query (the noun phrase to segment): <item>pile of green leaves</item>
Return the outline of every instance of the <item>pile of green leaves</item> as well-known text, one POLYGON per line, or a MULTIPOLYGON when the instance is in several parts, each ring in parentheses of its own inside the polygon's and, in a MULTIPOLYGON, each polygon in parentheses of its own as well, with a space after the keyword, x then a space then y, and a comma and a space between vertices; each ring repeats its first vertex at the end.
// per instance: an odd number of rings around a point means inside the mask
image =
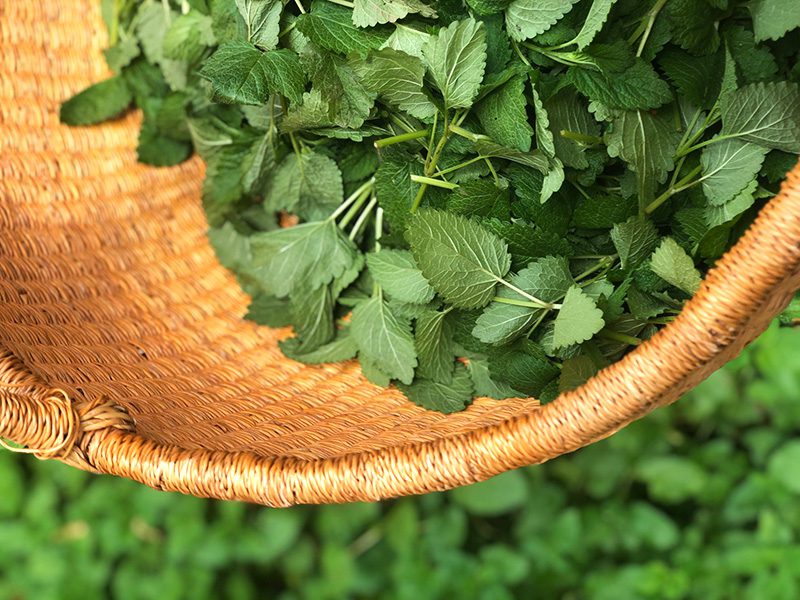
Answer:
POLYGON ((281 343, 285 355, 309 364, 358 358, 367 379, 384 386, 394 382, 414 403, 446 413, 463 409, 475 395, 501 399, 528 394, 546 400, 577 386, 671 321, 699 285, 703 274, 743 232, 800 154, 800 11, 792 0, 448 0, 426 3, 419 0, 162 0, 108 0, 103 3, 112 42, 105 56, 116 75, 65 102, 60 115, 67 124, 90 124, 114 117, 135 103, 145 114, 138 146, 139 160, 156 165, 176 164, 196 151, 208 164, 203 196, 213 245, 253 298, 248 317, 267 326, 293 325, 296 336, 281 343), (281 228, 289 214, 300 224, 281 228))

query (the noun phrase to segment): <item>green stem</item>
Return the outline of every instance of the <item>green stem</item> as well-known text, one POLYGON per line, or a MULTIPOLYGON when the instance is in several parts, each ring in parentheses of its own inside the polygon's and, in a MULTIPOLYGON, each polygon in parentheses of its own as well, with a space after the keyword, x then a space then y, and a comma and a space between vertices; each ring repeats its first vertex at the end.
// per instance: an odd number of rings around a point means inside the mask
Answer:
POLYGON ((401 134, 377 140, 374 144, 375 148, 380 149, 396 144, 407 142, 427 137, 429 133, 428 129, 401 134))
POLYGON ((586 278, 595 273, 611 266, 618 256, 614 255, 600 259, 597 264, 592 267, 579 275, 575 279, 576 281, 580 281, 586 278))
POLYGON ((593 136, 566 130, 561 130, 560 134, 563 138, 575 141, 585 146, 595 146, 603 144, 603 139, 597 136, 593 136))
POLYGON ((364 183, 339 206, 328 218, 332 220, 336 219, 366 192, 371 192, 375 182, 375 178, 373 177, 364 183))
POLYGON ((699 166, 694 169, 685 177, 679 181, 676 185, 669 188, 663 194, 657 198, 649 205, 645 209, 645 214, 651 214, 669 199, 676 194, 689 189, 701 181, 694 178, 702 171, 702 166, 699 166))
POLYGON ((667 0, 658 0, 658 1, 651 10, 647 17, 645 27, 637 52, 637 57, 641 57, 644 51, 645 46, 651 33, 655 22, 659 14, 666 4, 667 0))
POLYGON ((507 298, 497 296, 493 298, 493 301, 498 303, 521 307, 537 309, 541 310, 545 308, 539 304, 530 301, 507 298))
POLYGON ((339 228, 344 229, 357 214, 367 200, 372 194, 372 189, 367 189, 359 196, 339 223, 339 228))
POLYGON ((452 190, 457 189, 459 186, 455 184, 445 181, 428 177, 416 175, 411 175, 410 177, 412 182, 428 185, 445 189, 452 190))
POLYGON ((380 240, 382 236, 383 230, 383 222, 384 212, 382 208, 379 206, 376 212, 375 227, 375 253, 381 250, 380 240))
POLYGON ((676 155, 676 158, 681 158, 696 151, 718 142, 740 137, 740 134, 729 134, 727 135, 720 135, 685 149, 680 152, 676 155))
POLYGON ((470 141, 474 142, 478 141, 482 137, 467 130, 455 124, 450 124, 449 128, 450 132, 451 132, 470 141))
MULTIPOLYGON (((450 131, 447 111, 445 109, 444 118, 444 123, 442 136, 431 157, 430 150, 428 154, 429 162, 426 158, 425 177, 430 177, 435 171, 439 160, 448 140, 450 131)), ((430 182, 423 182, 411 206, 411 213, 415 213, 418 210, 430 182)), ((432 130, 435 132, 435 128, 432 130)))
MULTIPOLYGON (((555 309, 560 309, 561 305, 546 302, 526 292, 502 278, 498 278, 498 282, 515 292, 524 298, 527 298, 534 308, 540 308, 548 310, 555 309)), ((524 304, 520 306, 527 306, 530 304, 524 304)))
POLYGON ((369 216, 377 203, 377 199, 373 193, 371 199, 367 206, 362 212, 358 219, 355 223, 349 236, 349 238, 352 242, 356 238, 359 233, 361 228, 366 221, 369 216))
POLYGON ((294 0, 295 3, 299 10, 301 14, 305 14, 306 11, 305 10, 301 2, 301 0, 294 0))
POLYGON ((477 162, 487 159, 485 158, 487 157, 479 156, 461 163, 452 167, 442 170, 437 170, 435 174, 437 176, 442 176, 448 174, 466 167, 477 162))
POLYGON ((598 333, 597 336, 604 339, 634 346, 640 346, 643 342, 641 339, 605 328, 598 333))

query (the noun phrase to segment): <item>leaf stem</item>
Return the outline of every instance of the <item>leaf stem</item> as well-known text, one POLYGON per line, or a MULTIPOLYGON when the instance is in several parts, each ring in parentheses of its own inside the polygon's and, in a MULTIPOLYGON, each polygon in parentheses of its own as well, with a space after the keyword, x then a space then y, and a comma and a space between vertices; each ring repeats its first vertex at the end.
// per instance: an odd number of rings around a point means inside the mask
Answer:
POLYGON ((531 303, 533 308, 540 308, 548 310, 556 309, 560 309, 561 305, 546 302, 526 292, 502 278, 498 278, 498 281, 505 286, 523 297, 528 299, 529 302, 520 306, 529 306, 531 303))
MULTIPOLYGON (((428 154, 429 162, 426 158, 425 177, 430 177, 435 171, 439 160, 448 140, 450 131, 449 126, 448 114, 445 109, 444 116, 444 123, 442 136, 434 151, 432 157, 429 149, 428 154)), ((423 182, 419 189, 410 209, 411 213, 416 213, 421 203, 428 186, 428 183, 423 182)), ((433 139, 435 134, 435 128, 433 128, 434 134, 431 139, 433 139)))
POLYGON ((649 13, 647 17, 647 21, 645 22, 645 26, 637 52, 636 57, 641 57, 651 33, 655 22, 659 14, 666 4, 667 0, 658 0, 649 13))
POLYGON ((373 177, 364 183, 347 198, 328 218, 332 221, 336 219, 367 191, 371 191, 375 183, 375 178, 373 177))
POLYGON ((702 171, 702 166, 698 166, 685 177, 672 186, 645 208, 645 214, 651 214, 669 199, 676 194, 689 189, 701 181, 694 178, 702 171))
POLYGON ((359 233, 361 228, 373 210, 377 203, 377 197, 372 192, 370 201, 355 223, 349 236, 350 241, 354 241, 359 233))
POLYGON ((426 130, 413 131, 377 140, 374 144, 375 148, 378 149, 384 148, 392 145, 415 140, 427 137, 430 131, 426 130))
POLYGON ((411 175, 410 177, 413 182, 419 183, 451 190, 457 189, 459 186, 456 184, 441 180, 423 176, 415 175, 411 175))
POLYGON ((302 4, 301 0, 294 0, 295 3, 299 10, 301 14, 305 14, 306 12, 302 4))
POLYGON ((726 135, 719 135, 710 139, 680 151, 676 156, 676 158, 681 158, 696 151, 718 142, 740 137, 740 134, 728 134, 726 135))
POLYGON ((597 136, 593 136, 567 130, 560 130, 560 137, 571 140, 588 147, 597 146, 603 144, 603 139, 597 136))
POLYGON ((340 228, 344 229, 357 214, 367 200, 372 194, 372 189, 367 189, 362 192, 339 223, 340 228))
POLYGON ((644 342, 639 338, 625 334, 607 328, 603 328, 597 335, 599 337, 608 340, 634 346, 639 346, 644 342))

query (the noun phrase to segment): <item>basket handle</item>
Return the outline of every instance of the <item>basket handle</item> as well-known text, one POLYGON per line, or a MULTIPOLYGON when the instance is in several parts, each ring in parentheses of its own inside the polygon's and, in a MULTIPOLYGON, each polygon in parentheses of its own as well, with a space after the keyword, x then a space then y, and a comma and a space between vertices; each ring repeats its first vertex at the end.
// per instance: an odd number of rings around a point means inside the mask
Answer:
POLYGON ((83 450, 90 436, 109 429, 135 431, 133 419, 123 408, 102 397, 94 400, 76 402, 63 388, 51 388, 27 370, 17 358, 8 351, 0 350, 0 446, 13 452, 33 454, 42 459, 56 458, 87 470, 94 470, 83 450), (6 440, 14 441, 13 445, 6 440))

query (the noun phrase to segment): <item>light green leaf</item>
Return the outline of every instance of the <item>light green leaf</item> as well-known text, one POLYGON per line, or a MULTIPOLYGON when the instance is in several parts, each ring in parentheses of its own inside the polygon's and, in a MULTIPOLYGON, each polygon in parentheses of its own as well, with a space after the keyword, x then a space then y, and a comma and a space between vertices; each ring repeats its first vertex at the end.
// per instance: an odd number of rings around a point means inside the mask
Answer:
POLYGON ((452 379, 448 384, 427 379, 418 378, 410 385, 398 385, 399 389, 414 403, 429 410, 434 410, 446 414, 450 414, 464 410, 473 398, 473 388, 471 379, 465 367, 459 363, 455 369, 452 379))
POLYGON ((559 380, 559 392, 566 392, 577 388, 585 383, 598 372, 598 368, 592 359, 587 354, 564 360, 559 380))
POLYGON ((681 137, 668 115, 663 112, 655 114, 651 111, 625 111, 613 121, 612 128, 606 136, 608 152, 611 157, 619 157, 627 163, 630 169, 636 173, 638 195, 641 205, 647 205, 654 197, 658 184, 663 182, 668 174, 674 167, 674 156, 681 137))
POLYGON ((487 135, 500 144, 524 152, 531 151, 533 130, 528 121, 525 96, 525 77, 517 76, 511 79, 504 85, 481 101, 476 107, 475 112, 487 135))
MULTIPOLYGON (((484 311, 477 320, 472 334, 484 343, 493 344, 508 344, 527 332, 542 315, 543 309, 512 305, 501 302, 493 302, 484 311)), ((528 294, 545 302, 556 302, 562 299, 574 283, 567 261, 563 258, 547 257, 537 260, 510 279, 510 283, 528 294)), ((497 294, 499 298, 525 302, 529 299, 504 286, 499 289, 497 294)))
POLYGON ((352 244, 331 219, 325 221, 306 223, 292 227, 252 235, 250 239, 253 257, 252 265, 254 274, 262 284, 266 292, 281 298, 286 296, 300 283, 314 287, 330 283, 333 279, 342 275, 355 261, 356 247, 352 244))
POLYGON ((777 40, 783 37, 788 32, 800 27, 800 4, 791 0, 752 0, 747 4, 752 16, 756 40, 760 42, 766 40, 777 40))
POLYGON ((437 35, 431 36, 422 49, 424 59, 433 79, 444 98, 446 108, 469 108, 476 96, 483 78, 486 61, 486 44, 483 24, 472 19, 467 19, 462 21, 456 21, 439 31, 437 35))
POLYGON ((410 223, 406 235, 420 269, 437 292, 448 302, 459 308, 479 308, 485 306, 492 298, 497 284, 510 268, 511 260, 506 243, 477 224, 461 216, 434 210, 423 210, 410 223))
POLYGON ((556 349, 582 343, 590 339, 605 326, 602 310, 598 308, 594 300, 582 291, 580 287, 574 286, 569 289, 564 300, 563 305, 556 318, 553 334, 553 344, 556 349))
POLYGON ((271 50, 276 48, 278 44, 278 37, 280 30, 280 21, 283 4, 280 0, 236 0, 237 7, 245 23, 247 30, 247 41, 264 50, 271 50))
POLYGON ((383 299, 382 294, 378 294, 372 298, 359 304, 353 311, 351 322, 351 333, 359 349, 360 355, 379 366, 380 370, 393 379, 397 379, 407 384, 411 383, 414 377, 414 370, 417 365, 417 359, 410 322, 396 317, 383 299))
POLYGON ((709 229, 728 223, 753 206, 755 202, 754 196, 758 186, 758 180, 752 180, 746 187, 727 203, 717 206, 710 205, 706 207, 704 211, 705 225, 709 229))
POLYGON ((550 123, 548 113, 544 106, 536 86, 532 84, 532 90, 533 104, 535 112, 536 138, 538 148, 550 158, 554 158, 556 154, 554 139, 553 134, 550 130, 550 123))
POLYGON ((357 27, 373 27, 378 24, 393 23, 404 18, 410 14, 417 13, 424 17, 435 18, 437 15, 434 9, 418 0, 354 0, 352 20, 357 27))
POLYGON ((430 34, 399 23, 395 30, 381 47, 382 49, 390 48, 421 59, 423 58, 423 53, 422 49, 429 39, 430 34))
POLYGON ((264 104, 272 93, 282 94, 294 102, 301 100, 305 83, 305 77, 298 57, 294 52, 284 49, 262 52, 250 43, 239 41, 224 44, 207 60, 199 74, 211 83, 212 100, 223 103, 264 104))
POLYGON ((694 262, 681 246, 671 238, 665 238, 653 254, 651 258, 651 268, 654 273, 675 287, 684 291, 689 294, 694 294, 699 288, 702 281, 701 275, 695 267, 694 262))
POLYGON ((329 157, 318 152, 306 151, 299 158, 293 154, 286 156, 267 183, 265 194, 268 210, 273 211, 283 210, 296 213, 309 222, 326 218, 343 200, 343 186, 341 173, 335 161, 329 157))
POLYGON ((185 15, 181 15, 174 20, 166 32, 163 42, 163 56, 170 59, 194 63, 202 57, 206 48, 216 44, 216 39, 213 33, 211 18, 197 11, 191 11, 185 15))
POLYGON ((425 120, 432 118, 437 111, 435 106, 423 91, 425 68, 420 58, 390 48, 371 52, 365 60, 352 63, 354 68, 361 78, 364 86, 368 89, 380 95, 382 100, 404 111, 417 118, 425 120))
POLYGON ((475 144, 475 149, 479 152, 481 156, 491 158, 500 158, 514 162, 535 169, 540 172, 545 174, 549 172, 550 166, 547 156, 539 150, 535 150, 528 152, 524 152, 503 146, 487 139, 479 139, 475 144))
POLYGON ((383 28, 360 29, 352 23, 352 10, 323 0, 314 0, 310 12, 299 16, 296 21, 298 30, 307 36, 316 44, 326 49, 346 55, 352 52, 364 55, 371 49, 377 49, 389 38, 389 31, 383 28))
POLYGON ((208 234, 209 240, 216 253, 218 259, 221 264, 227 268, 236 271, 243 267, 245 267, 251 262, 252 258, 249 238, 237 232, 233 225, 229 222, 225 222, 221 227, 214 227, 210 228, 208 234))
POLYGON ((706 197, 713 206, 719 206, 729 202, 740 193, 756 178, 760 170, 767 152, 766 148, 738 139, 730 139, 708 146, 702 151, 701 164, 703 168, 702 185, 706 197))
POLYGON ((474 392, 477 397, 486 397, 501 400, 519 397, 520 393, 515 390, 505 383, 494 379, 490 376, 488 360, 484 357, 470 356, 467 367, 472 379, 474 388, 474 392))
POLYGON ((723 123, 722 135, 738 137, 766 147, 800 155, 800 85, 786 82, 762 83, 745 86, 723 97, 721 103, 721 111, 723 123))
POLYGON ((625 222, 615 224, 611 233, 611 237, 620 259, 622 268, 626 270, 632 270, 639 266, 653 251, 659 239, 659 234, 651 220, 643 217, 632 217, 625 222))
POLYGON ((582 50, 591 44, 595 37, 600 31, 606 22, 610 12, 616 0, 593 0, 592 5, 582 28, 578 34, 571 42, 577 45, 578 50, 582 50))
POLYGON ((579 0, 514 0, 506 10, 506 25, 509 36, 516 41, 523 41, 537 36, 547 31, 565 15, 572 10, 573 5, 579 0))
POLYGON ((384 290, 392 298, 404 303, 421 304, 427 303, 433 299, 435 292, 417 266, 411 252, 403 250, 384 249, 377 253, 371 253, 367 255, 367 264, 372 277, 384 290))
POLYGON ((427 310, 417 318, 415 336, 415 346, 418 354, 419 364, 417 371, 417 376, 437 382, 448 384, 452 381, 455 362, 455 348, 450 327, 447 320, 448 311, 437 311, 427 310))

